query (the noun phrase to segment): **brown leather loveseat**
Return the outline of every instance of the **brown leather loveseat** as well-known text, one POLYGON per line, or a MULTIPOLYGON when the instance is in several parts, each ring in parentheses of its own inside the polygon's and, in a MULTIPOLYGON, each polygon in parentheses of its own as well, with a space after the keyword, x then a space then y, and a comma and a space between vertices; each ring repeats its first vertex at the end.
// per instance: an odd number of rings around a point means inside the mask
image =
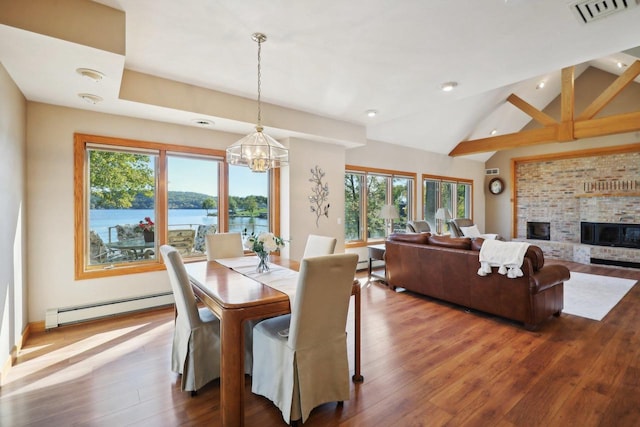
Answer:
POLYGON ((492 268, 492 273, 485 276, 478 275, 479 264, 479 250, 484 240, 432 235, 428 233, 410 234, 391 234, 386 241, 385 259, 387 282, 391 288, 401 287, 410 291, 524 323, 525 329, 532 330, 551 315, 559 316, 563 308, 563 282, 569 279, 570 273, 566 267, 558 265, 544 266, 544 257, 540 248, 533 245, 528 246, 522 267, 523 277, 511 279, 497 272, 498 268, 492 268))

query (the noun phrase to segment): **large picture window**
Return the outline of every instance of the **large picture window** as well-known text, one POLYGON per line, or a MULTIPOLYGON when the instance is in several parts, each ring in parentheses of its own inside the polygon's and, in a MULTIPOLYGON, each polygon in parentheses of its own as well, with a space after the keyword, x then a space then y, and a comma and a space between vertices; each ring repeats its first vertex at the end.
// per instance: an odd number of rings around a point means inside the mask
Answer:
POLYGON ((264 174, 251 173, 248 168, 230 167, 224 161, 224 151, 77 134, 75 141, 76 279, 98 277, 154 270, 164 268, 157 248, 165 243, 176 247, 186 261, 203 259, 206 253, 205 234, 223 231, 236 231, 248 233, 270 230, 276 232, 277 214, 274 207, 280 205, 272 198, 279 193, 270 190, 273 182, 277 179, 277 170, 264 174))
POLYGON ((373 241, 379 241, 385 238, 390 231, 405 231, 407 221, 413 218, 415 191, 415 174, 404 172, 347 166, 345 176, 345 241, 352 246, 373 241), (381 217, 381 211, 384 205, 393 205, 398 213, 398 219, 386 220, 381 217))
POLYGON ((422 176, 423 188, 423 218, 437 230, 445 234, 451 230, 448 221, 440 219, 436 219, 436 213, 440 207, 447 209, 452 218, 472 218, 473 181, 459 178, 424 175, 422 176))

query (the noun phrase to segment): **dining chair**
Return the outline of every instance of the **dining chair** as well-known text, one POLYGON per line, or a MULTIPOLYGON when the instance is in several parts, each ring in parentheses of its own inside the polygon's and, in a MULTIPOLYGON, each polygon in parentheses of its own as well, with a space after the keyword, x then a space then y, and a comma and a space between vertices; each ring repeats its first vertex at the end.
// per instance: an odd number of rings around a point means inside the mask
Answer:
POLYGON ((206 235, 206 239, 205 243, 206 247, 207 260, 210 261, 217 259, 225 258, 240 257, 244 255, 244 251, 241 233, 237 232, 231 232, 229 233, 215 233, 206 235))
POLYGON ((191 391, 193 395, 199 389, 210 381, 220 377, 220 322, 210 310, 204 307, 199 309, 181 256, 177 249, 168 245, 162 245, 160 249, 169 277, 174 295, 177 313, 175 325, 172 349, 171 366, 172 371, 182 375, 181 386, 182 391, 191 391))
MULTIPOLYGON (((237 232, 230 232, 228 233, 221 233, 207 234, 205 242, 206 248, 207 260, 212 261, 216 259, 240 257, 244 256, 244 251, 241 233, 237 232)), ((245 374, 251 374, 253 365, 252 338, 253 328, 258 321, 254 320, 247 320, 244 325, 245 359, 245 374)))
POLYGON ((295 298, 291 314, 271 318, 258 323, 254 328, 253 337, 254 359, 252 385, 252 392, 267 397, 280 409, 285 422, 299 420, 306 421, 312 409, 321 404, 335 401, 340 402, 349 399, 350 392, 346 334, 346 323, 353 280, 355 275, 358 255, 352 254, 338 254, 302 259, 295 298))
POLYGON ((330 255, 334 253, 337 239, 332 237, 316 235, 312 234, 308 236, 303 255, 302 259, 306 258, 318 256, 330 255))

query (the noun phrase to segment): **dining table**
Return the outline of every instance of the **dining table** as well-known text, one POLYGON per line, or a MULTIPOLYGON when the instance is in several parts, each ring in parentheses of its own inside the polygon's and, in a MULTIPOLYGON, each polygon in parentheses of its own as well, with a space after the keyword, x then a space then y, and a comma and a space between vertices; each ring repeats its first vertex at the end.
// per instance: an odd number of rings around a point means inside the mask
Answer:
MULTIPOLYGON (((220 365, 220 408, 222 425, 226 427, 244 426, 244 321, 266 318, 290 313, 295 292, 299 262, 282 257, 271 255, 270 260, 271 270, 266 273, 257 273, 258 256, 252 256, 206 261, 192 262, 185 265, 194 295, 220 319, 221 356, 220 365)), ((361 342, 361 302, 359 282, 355 278, 351 288, 354 301, 354 374, 351 379, 355 382, 362 382, 360 355, 361 342)))

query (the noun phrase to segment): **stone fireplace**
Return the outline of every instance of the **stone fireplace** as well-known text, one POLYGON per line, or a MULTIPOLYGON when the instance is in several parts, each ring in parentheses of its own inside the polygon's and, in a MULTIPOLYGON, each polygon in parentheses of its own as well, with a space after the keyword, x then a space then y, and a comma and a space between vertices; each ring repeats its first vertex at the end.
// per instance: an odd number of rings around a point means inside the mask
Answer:
POLYGON ((593 154, 581 153, 577 156, 559 154, 557 158, 544 157, 538 160, 527 159, 514 162, 515 172, 515 240, 528 240, 542 248, 546 256, 586 263, 601 263, 600 260, 628 263, 640 266, 640 189, 640 150, 624 152, 602 152, 593 150, 593 154))

